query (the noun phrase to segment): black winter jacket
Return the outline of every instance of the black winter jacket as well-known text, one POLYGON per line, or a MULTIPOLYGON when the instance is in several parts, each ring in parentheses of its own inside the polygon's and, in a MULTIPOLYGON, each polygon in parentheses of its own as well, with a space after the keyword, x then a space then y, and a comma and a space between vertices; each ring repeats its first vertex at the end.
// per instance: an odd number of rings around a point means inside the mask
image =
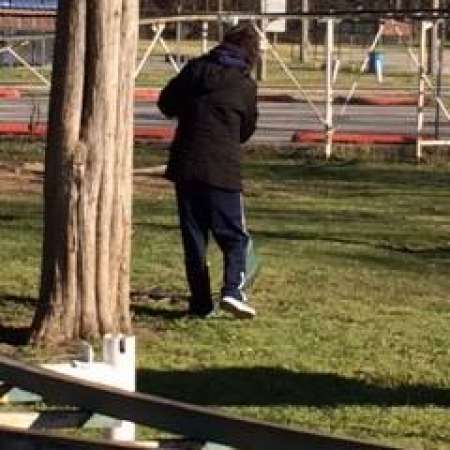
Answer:
POLYGON ((166 176, 173 181, 199 181, 215 187, 233 190, 241 190, 241 153, 240 144, 248 140, 255 130, 257 117, 256 94, 256 83, 242 67, 223 64, 214 50, 208 54, 190 61, 176 77, 172 79, 162 91, 157 105, 162 113, 170 118, 174 117, 178 119, 178 125, 175 136, 170 148, 170 153, 166 176))

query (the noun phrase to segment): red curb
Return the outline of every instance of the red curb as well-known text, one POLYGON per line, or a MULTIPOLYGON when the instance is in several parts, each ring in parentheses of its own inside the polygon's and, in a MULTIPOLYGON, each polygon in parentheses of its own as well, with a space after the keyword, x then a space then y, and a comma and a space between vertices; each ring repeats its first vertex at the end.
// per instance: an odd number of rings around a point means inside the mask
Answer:
MULTIPOLYGON (((137 88, 135 91, 135 100, 140 101, 157 102, 160 94, 160 90, 156 89, 141 88, 137 88)), ((265 102, 273 102, 294 103, 299 101, 292 96, 287 94, 259 94, 258 97, 258 101, 265 102)))
MULTIPOLYGON (((40 124, 34 125, 31 130, 29 123, 13 122, 0 122, 0 135, 21 136, 37 136, 41 137, 46 135, 47 127, 45 124, 40 124)), ((137 126, 134 130, 134 135, 136 139, 144 139, 162 141, 170 141, 174 135, 174 129, 171 127, 163 127, 137 126)))
POLYGON ((135 100, 140 101, 157 102, 158 99, 160 94, 160 91, 156 89, 149 89, 140 88, 136 89, 135 88, 135 92, 134 96, 135 100))
POLYGON ((0 98, 3 99, 20 99, 21 97, 21 93, 18 89, 8 88, 0 88, 0 98))
POLYGON ((47 125, 37 124, 32 127, 27 123, 5 122, 7 123, 0 123, 0 135, 33 136, 44 136, 47 131, 47 125))
POLYGON ((261 94, 257 96, 258 101, 265 102, 276 102, 291 103, 295 103, 299 102, 297 99, 290 95, 286 94, 261 94))
MULTIPOLYGON (((339 132, 335 132, 333 135, 333 143, 354 144, 412 144, 416 142, 416 136, 401 134, 371 133, 339 132)), ((303 131, 299 131, 295 132, 292 138, 292 142, 301 143, 318 143, 325 142, 326 138, 326 134, 321 131, 316 131, 307 130, 303 131)))
POLYGON ((170 127, 159 127, 141 126, 137 126, 134 130, 134 135, 135 139, 147 139, 163 141, 169 141, 173 138, 174 134, 174 128, 170 127))
MULTIPOLYGON (((418 100, 416 96, 407 95, 399 96, 361 96, 353 97, 349 102, 349 104, 365 105, 382 106, 413 106, 417 105, 418 100)), ((338 97, 335 99, 335 103, 342 104, 346 101, 345 97, 338 97)))

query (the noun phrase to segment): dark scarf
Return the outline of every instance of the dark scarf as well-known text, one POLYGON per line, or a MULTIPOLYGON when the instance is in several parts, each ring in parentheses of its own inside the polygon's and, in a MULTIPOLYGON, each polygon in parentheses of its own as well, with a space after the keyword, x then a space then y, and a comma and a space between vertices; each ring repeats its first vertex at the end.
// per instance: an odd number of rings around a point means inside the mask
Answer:
POLYGON ((214 60, 215 60, 220 64, 226 67, 234 67, 246 71, 250 70, 250 65, 248 61, 246 51, 239 47, 232 44, 226 43, 222 43, 211 50, 210 54, 214 60))

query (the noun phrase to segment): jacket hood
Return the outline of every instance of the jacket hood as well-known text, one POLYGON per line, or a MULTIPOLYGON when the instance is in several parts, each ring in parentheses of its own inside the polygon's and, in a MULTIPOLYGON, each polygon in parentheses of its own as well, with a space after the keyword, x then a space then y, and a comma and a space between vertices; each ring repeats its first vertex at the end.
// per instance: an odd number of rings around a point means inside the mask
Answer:
POLYGON ((246 71, 250 71, 250 65, 248 60, 248 56, 245 50, 242 48, 229 43, 222 43, 211 50, 210 55, 212 59, 219 64, 225 67, 234 67, 246 71))
POLYGON ((221 44, 212 49, 204 58, 208 61, 214 63, 202 66, 203 69, 197 75, 196 89, 198 93, 203 94, 218 90, 228 89, 233 85, 237 83, 237 77, 246 76, 250 73, 249 67, 245 55, 245 51, 236 46, 227 43, 221 44), (236 70, 229 70, 227 69, 238 69, 236 70))

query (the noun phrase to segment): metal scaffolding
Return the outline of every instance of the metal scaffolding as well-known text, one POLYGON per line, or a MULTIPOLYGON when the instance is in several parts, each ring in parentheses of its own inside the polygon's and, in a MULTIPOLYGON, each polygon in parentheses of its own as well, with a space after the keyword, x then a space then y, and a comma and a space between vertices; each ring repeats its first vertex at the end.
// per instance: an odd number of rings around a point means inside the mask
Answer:
MULTIPOLYGON (((208 23, 226 20, 230 23, 235 23, 241 20, 250 22, 260 37, 262 50, 269 52, 309 106, 314 115, 324 128, 325 154, 328 159, 332 156, 333 136, 340 126, 348 105, 355 93, 360 77, 366 72, 371 54, 376 48, 383 34, 386 23, 394 24, 398 38, 402 40, 402 32, 394 20, 407 19, 416 21, 420 26, 419 58, 417 57, 411 45, 403 42, 406 51, 418 70, 418 96, 416 114, 416 139, 417 147, 416 156, 419 161, 422 157, 422 147, 427 146, 450 145, 450 140, 440 140, 437 132, 435 139, 427 139, 423 134, 425 95, 428 87, 437 106, 437 111, 442 112, 446 119, 450 121, 450 115, 442 97, 440 86, 434 85, 427 73, 426 66, 428 48, 427 43, 427 33, 433 30, 450 15, 449 10, 410 10, 388 11, 369 10, 361 11, 339 11, 331 13, 279 14, 238 14, 221 12, 220 15, 214 14, 179 15, 171 17, 161 17, 141 20, 141 26, 151 26, 155 34, 137 69, 137 76, 154 48, 156 41, 160 41, 173 67, 178 71, 178 67, 173 59, 167 46, 161 36, 166 24, 185 22, 200 22, 202 26, 202 51, 207 50, 208 30, 208 23), (324 111, 319 108, 269 40, 266 33, 264 24, 276 19, 301 20, 306 17, 325 23, 325 52, 324 111), (379 25, 371 43, 367 49, 360 67, 358 76, 353 82, 338 114, 338 121, 334 124, 334 84, 338 76, 340 61, 335 56, 335 24, 345 18, 354 19, 356 14, 358 18, 367 18, 376 19, 379 25)), ((443 42, 441 38, 440 45, 442 50, 443 42)), ((442 66, 438 72, 442 73, 442 66)))

